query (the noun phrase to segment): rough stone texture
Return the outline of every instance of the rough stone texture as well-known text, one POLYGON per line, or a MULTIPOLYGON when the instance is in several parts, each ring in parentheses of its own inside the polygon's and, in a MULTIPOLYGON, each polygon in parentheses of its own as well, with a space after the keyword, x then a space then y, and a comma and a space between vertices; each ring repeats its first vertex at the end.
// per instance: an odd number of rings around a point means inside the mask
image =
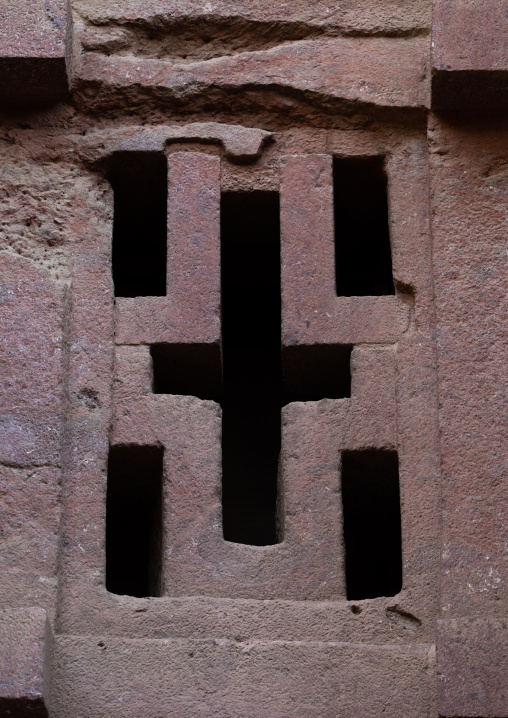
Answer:
POLYGON ((165 445, 167 486, 165 504, 168 508, 164 523, 167 528, 166 543, 169 549, 164 558, 164 595, 204 595, 225 597, 318 599, 344 596, 340 496, 338 489, 339 475, 339 453, 347 406, 344 401, 325 400, 307 405, 294 404, 283 411, 283 451, 281 468, 285 508, 284 542, 273 546, 258 547, 225 542, 222 537, 220 494, 220 409, 212 403, 185 397, 179 398, 158 396, 143 402, 137 396, 132 402, 118 406, 113 442, 125 444, 138 443, 165 445))
POLYGON ((461 108, 508 108, 508 5, 505 0, 434 0, 433 35, 433 107, 446 109, 461 108))
POLYGON ((506 378, 506 330, 505 310, 507 297, 506 225, 508 214, 507 129, 505 123, 485 120, 447 122, 434 118, 431 125, 431 178, 433 221, 433 254, 436 295, 442 467, 443 471, 443 539, 442 604, 443 617, 455 620, 440 622, 439 660, 441 666, 440 701, 444 716, 508 716, 508 695, 505 678, 508 658, 504 645, 504 618, 507 614, 507 542, 506 523, 507 501, 504 483, 507 470, 506 378))
POLYGON ((395 718, 428 717, 432 711, 431 690, 434 666, 433 647, 425 645, 401 647, 315 642, 205 640, 201 641, 173 640, 144 641, 94 636, 87 637, 57 636, 54 656, 56 693, 52 694, 51 713, 56 717, 73 715, 77 709, 83 718, 108 716, 129 718, 141 712, 149 718, 161 715, 177 718, 252 716, 256 718, 275 716, 282 718, 315 718, 354 714, 360 704, 363 716, 375 718, 386 712, 395 718), (99 693, 94 689, 99 685, 103 686, 99 693))
POLYGON ((214 23, 222 22, 229 35, 243 34, 236 29, 242 19, 252 24, 252 34, 258 43, 263 38, 266 25, 272 25, 275 36, 291 31, 293 24, 300 28, 300 33, 304 36, 309 29, 320 28, 362 34, 409 35, 428 32, 431 25, 431 3, 418 0, 406 0, 402 6, 398 0, 371 0, 360 3, 347 3, 335 8, 324 0, 316 0, 310 5, 304 0, 300 0, 284 5, 278 5, 266 0, 259 0, 255 3, 245 0, 212 0, 205 5, 199 0, 126 0, 120 4, 115 0, 75 0, 74 6, 82 18, 93 27, 120 27, 123 31, 133 27, 154 26, 164 30, 182 26, 202 31, 214 23))
POLYGON ((323 155, 284 158, 282 165, 281 190, 281 269, 283 304, 282 330, 284 345, 309 344, 346 344, 394 342, 409 326, 409 308, 402 298, 389 296, 375 297, 337 297, 335 289, 332 157, 323 155))
POLYGON ((71 53, 71 21, 68 0, 17 0, 13 3, 4 3, 2 7, 2 26, 0 30, 0 90, 1 98, 0 110, 5 111, 14 104, 28 105, 36 101, 43 103, 53 102, 64 96, 68 90, 68 63, 71 53))
MULTIPOLYGON (((100 422, 94 440, 83 425, 76 446, 87 445, 94 456, 85 481, 68 473, 66 547, 80 547, 63 575, 64 586, 58 624, 60 631, 90 633, 100 625, 111 635, 121 626, 129 635, 172 636, 177 624, 186 626, 187 635, 201 635, 203 623, 195 618, 199 604, 221 635, 249 634, 241 607, 230 598, 257 599, 250 610, 262 610, 272 626, 278 624, 281 638, 301 635, 291 625, 302 623, 302 633, 316 640, 331 629, 338 609, 344 617, 346 634, 356 641, 361 636, 425 636, 431 629, 438 598, 428 585, 438 566, 435 466, 422 458, 422 450, 413 443, 407 452, 401 445, 401 476, 408 476, 402 487, 404 505, 417 507, 403 513, 405 590, 397 599, 376 599, 372 608, 380 618, 372 628, 356 614, 331 603, 322 605, 321 631, 312 630, 315 609, 303 608, 309 599, 344 601, 339 455, 340 448, 393 448, 396 443, 396 416, 405 388, 397 389, 398 347, 425 346, 423 330, 430 320, 424 305, 417 303, 419 328, 412 326, 413 301, 404 295, 386 298, 406 317, 401 325, 390 326, 384 335, 372 323, 368 307, 355 316, 364 323, 354 328, 346 308, 337 298, 336 325, 340 341, 359 342, 352 355, 353 383, 351 399, 292 405, 284 410, 282 477, 286 523, 283 543, 269 547, 251 547, 223 542, 220 517, 220 410, 216 404, 186 397, 152 395, 148 342, 218 342, 216 323, 218 307, 218 219, 219 158, 194 151, 171 153, 169 159, 170 260, 168 297, 117 299, 115 314, 116 358, 115 391, 110 401, 97 391, 96 418, 113 402, 114 424, 111 439, 115 444, 161 444, 166 448, 165 515, 164 597, 156 600, 115 596, 104 591, 104 507, 106 447, 100 439, 100 422), (204 603, 175 603, 171 596, 205 595, 204 603), (202 252, 209 252, 206 276, 201 273, 202 252), (86 503, 87 511, 72 515, 71 507, 86 503), (196 280, 179 284, 179 276, 191 274, 196 280), (229 618, 218 625, 217 611, 229 618), (187 269, 175 273, 176 262, 187 269), (212 596, 224 599, 225 603, 211 601, 212 596), (185 176, 184 191, 177 181, 185 176), (152 307, 141 319, 140 310, 152 307), (194 246, 202 250, 193 257, 194 246)), ((428 285, 429 249, 424 215, 416 211, 421 196, 394 184, 394 216, 414 217, 399 234, 396 254, 400 277, 422 289, 428 285), (408 252, 407 243, 423 240, 426 251, 408 252), (416 275, 412 265, 417 260, 420 268, 416 275)), ((412 393, 411 421, 418 427, 415 435, 435 458, 436 426, 428 422, 435 397, 431 384, 425 388, 429 398, 412 393)), ((420 187, 426 171, 420 140, 389 148, 394 169, 410 167, 420 187)), ((92 342, 108 341, 109 288, 103 283, 96 321, 88 320, 81 331, 92 342), (97 331, 102 325, 105 333, 102 341, 97 331)), ((75 283, 73 306, 90 305, 90 282, 75 283)), ((105 385, 111 375, 108 363, 93 365, 103 376, 87 383, 90 388, 105 385)), ((299 236, 299 225, 292 231, 283 225, 284 253, 299 236)), ((94 268, 108 271, 108 257, 99 251, 98 239, 94 268)), ((327 201, 322 216, 330 230, 331 195, 329 171, 327 201)), ((298 294, 300 275, 288 266, 284 271, 298 294)), ((324 161, 322 155, 287 159, 305 164, 324 161)), ((79 355, 71 354, 71 376, 80 376, 79 355)), ((330 342, 327 330, 318 330, 313 341, 330 342)), ((349 138, 349 152, 362 144, 363 139, 349 138)), ((81 326, 79 316, 73 312, 72 325, 81 326)), ((223 159, 221 175, 231 170, 223 159)), ((290 205, 283 191, 283 208, 290 205)), ((292 307, 286 295, 285 306, 292 307)))
POLYGON ((54 465, 58 467, 60 461, 61 421, 60 393, 62 362, 61 322, 63 297, 52 284, 48 272, 35 266, 29 260, 3 252, 0 257, 3 281, 1 287, 3 308, 1 345, 2 373, 0 456, 0 461, 15 467, 54 465))
MULTIPOLYGON (((276 133, 274 153, 268 145, 255 165, 243 165, 194 146, 169 154, 171 256, 197 279, 180 285, 173 261, 169 263, 169 296, 113 301, 110 268, 112 196, 96 173, 104 159, 104 142, 112 142, 111 135, 46 134, 43 148, 36 129, 24 132, 21 147, 32 157, 82 158, 72 211, 64 226, 71 227, 61 277, 70 284, 65 335, 66 390, 62 544, 57 632, 98 635, 149 639, 196 640, 262 641, 277 666, 287 653, 293 673, 292 650, 307 642, 304 654, 309 668, 300 682, 314 682, 314 664, 320 667, 321 643, 326 656, 361 650, 335 648, 335 643, 388 645, 375 654, 375 663, 390 675, 391 660, 404 661, 411 644, 433 644, 437 604, 436 580, 439 557, 436 476, 438 472, 430 285, 430 247, 424 198, 427 178, 425 140, 421 132, 374 134, 370 132, 276 133), (396 308, 395 320, 388 311, 381 331, 370 318, 372 300, 361 298, 352 321, 350 302, 335 298, 336 325, 323 325, 309 341, 353 341, 351 399, 293 404, 285 410, 283 473, 286 497, 286 531, 284 543, 263 549, 226 543, 221 537, 219 491, 219 410, 215 404, 190 398, 152 395, 149 341, 218 341, 218 181, 228 188, 283 188, 283 218, 298 201, 287 191, 286 165, 297 162, 304 168, 318 162, 328 167, 321 214, 309 198, 309 224, 322 222, 321 241, 330 244, 331 178, 327 149, 344 154, 385 154, 390 177, 395 275, 401 290, 386 303, 396 308), (173 550, 165 555, 165 596, 154 600, 112 595, 104 589, 104 507, 107 452, 112 421, 113 443, 163 443, 166 447, 167 543, 173 550), (392 447, 398 445, 400 458, 404 545, 404 589, 398 596, 351 603, 345 600, 339 483, 339 448, 392 447), (206 274, 187 239, 190 231, 209 256, 206 274), (316 154, 283 158, 284 151, 313 146, 316 154), (143 304, 157 303, 157 308, 141 320, 132 321, 143 304), (175 307, 167 316, 177 330, 169 334, 163 324, 168 305, 175 307), (186 177, 183 193, 177 180, 186 177)), ((359 704, 375 715, 375 705, 357 693, 349 693, 331 680, 317 704, 321 713, 333 715, 337 701, 347 712, 359 704)), ((410 714, 432 714, 434 686, 426 677, 417 700, 400 700, 410 714)), ((283 222, 283 253, 298 262, 306 255, 291 248, 299 239, 301 225, 283 222)), ((262 711, 275 714, 309 707, 298 698, 282 704, 268 687, 262 711)), ((292 286, 284 300, 288 310, 301 285, 300 273, 286 265, 284 277, 292 286)), ((65 699, 55 698, 55 709, 74 714, 81 699, 77 690, 65 699)), ((245 709, 222 695, 210 710, 237 715, 245 709)), ((387 678, 380 678, 380 699, 399 711, 387 678)), ((252 684, 242 677, 247 695, 264 675, 262 664, 252 663, 252 684)), ((301 175, 311 199, 314 191, 307 171, 301 175)), ((51 684, 59 697, 61 678, 55 676, 51 684)), ((371 672, 371 657, 359 673, 371 672)), ((201 693, 188 704, 201 705, 201 693)), ((64 671, 73 659, 62 657, 64 671)), ((106 703, 106 693, 94 685, 106 703)), ((120 142, 131 141, 122 131, 120 142)), ((89 676, 96 669, 83 665, 89 676)), ((136 140, 132 147, 147 149, 136 140)), ((179 130, 184 139, 192 131, 179 130)))
POLYGON ((116 340, 119 344, 158 343, 218 343, 220 339, 220 318, 219 314, 220 296, 220 162, 218 158, 201 153, 177 153, 170 155, 168 179, 168 256, 167 297, 157 297, 117 298, 116 303, 116 340))
POLYGON ((0 716, 29 716, 35 718, 43 718, 47 716, 46 701, 47 697, 44 685, 44 656, 47 626, 46 613, 43 609, 36 608, 0 610, 0 716))
POLYGON ((46 606, 49 612, 53 614, 57 583, 57 555, 60 512, 59 499, 60 470, 50 466, 23 468, 3 465, 0 469, 0 523, 2 527, 2 540, 0 546, 0 570, 2 577, 0 585, 0 606, 22 606, 28 604, 46 606))
POLYGON ((47 269, 38 267, 28 259, 3 251, 0 255, 0 271, 2 278, 0 286, 1 306, 0 370, 2 378, 0 400, 0 521, 2 529, 0 548, 0 563, 2 578, 0 585, 0 607, 31 605, 45 606, 53 614, 56 591, 57 551, 60 511, 59 498, 61 434, 62 330, 63 297, 61 289, 54 286, 47 269))
POLYGON ((189 143, 222 144, 226 157, 235 162, 251 162, 260 156, 264 145, 272 138, 272 133, 258 129, 213 122, 203 122, 171 127, 171 126, 142 127, 130 126, 125 129, 93 132, 89 134, 86 144, 81 143, 77 151, 90 163, 110 156, 113 152, 128 151, 162 151, 172 143, 189 143))
POLYGON ((187 64, 180 64, 158 59, 116 56, 105 57, 97 53, 85 53, 76 83, 76 88, 83 106, 101 112, 110 103, 161 104, 171 108, 182 108, 185 103, 199 101, 208 91, 211 84, 222 101, 234 101, 237 94, 255 85, 259 90, 276 88, 279 93, 293 95, 302 100, 324 106, 347 107, 362 104, 393 108, 426 108, 429 103, 429 78, 426 64, 428 39, 418 37, 409 39, 373 38, 338 38, 306 41, 243 53, 187 64))
POLYGON ((506 246, 508 138, 507 122, 487 115, 505 107, 507 67, 505 4, 467 0, 435 0, 433 25, 431 0, 377 0, 275 3, 264 0, 74 0, 72 22, 63 2, 11 3, 0 32, 0 90, 11 115, 0 120, 0 573, 0 714, 25 715, 30 707, 60 718, 119 716, 309 717, 364 716, 483 718, 508 716, 506 622, 508 612, 506 544, 506 246), (150 343, 202 343, 220 349, 220 191, 281 191, 282 350, 342 343, 351 346, 351 397, 284 406, 280 482, 282 541, 270 547, 247 546, 222 540, 220 492, 220 406, 190 396, 154 394, 150 343), (105 588, 105 504, 109 445, 157 444, 165 448, 162 596, 138 598, 110 593, 105 588), (396 596, 346 601, 340 472, 342 451, 375 448, 399 452, 404 584, 396 596), (112 155, 122 150, 166 153, 169 171, 167 296, 115 298, 110 267, 114 200, 107 178, 112 155), (337 297, 334 285, 334 225, 332 157, 383 157, 388 184, 389 221, 395 295, 376 297, 337 297), (477 114, 430 114, 429 108, 474 108, 477 114), (73 84, 66 97, 65 59, 71 51, 73 84), (44 639, 44 609, 50 620, 44 639))
POLYGON ((508 681, 506 671, 508 659, 508 622, 504 619, 482 618, 439 620, 437 636, 439 691, 439 713, 446 718, 450 716, 474 717, 479 716, 493 716, 504 718, 508 715, 508 681))
POLYGON ((347 2, 337 9, 322 1, 308 6, 300 2, 277 7, 267 2, 183 3, 178 1, 141 3, 137 0, 121 6, 87 1, 76 3, 80 18, 77 27, 79 52, 76 91, 82 108, 108 113, 112 105, 163 106, 173 107, 185 112, 190 100, 194 111, 213 102, 239 106, 251 105, 292 110, 300 104, 334 106, 355 111, 358 103, 392 107, 423 107, 427 105, 430 79, 427 70, 431 4, 412 1, 401 7, 400 2, 372 0, 362 8, 347 2))
POLYGON ((505 617, 508 611, 507 503, 504 481, 508 469, 506 447, 508 428, 506 421, 507 384, 505 378, 507 327, 505 319, 508 285, 508 265, 506 251, 508 164, 506 154, 508 133, 504 123, 487 122, 450 124, 435 120, 431 128, 432 165, 433 255, 436 298, 442 466, 443 474, 443 547, 442 608, 446 619, 482 615, 505 617))

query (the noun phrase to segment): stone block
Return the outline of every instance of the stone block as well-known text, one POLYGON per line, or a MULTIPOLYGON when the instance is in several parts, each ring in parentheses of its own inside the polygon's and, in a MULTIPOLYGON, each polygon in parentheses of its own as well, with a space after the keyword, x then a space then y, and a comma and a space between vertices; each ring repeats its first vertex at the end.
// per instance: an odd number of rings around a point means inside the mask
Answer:
POLYGON ((3 252, 0 258, 1 281, 0 286, 0 305, 2 309, 0 349, 0 370, 2 377, 2 392, 0 396, 0 413, 56 410, 60 409, 61 393, 61 382, 63 302, 62 292, 46 268, 39 267, 29 259, 12 253, 3 252))
POLYGON ((183 125, 169 125, 117 127, 97 130, 88 133, 87 138, 77 149, 89 163, 110 157, 114 152, 162 152, 173 144, 188 143, 199 143, 222 146, 226 158, 236 164, 250 163, 260 157, 265 144, 273 140, 273 133, 264 130, 216 122, 196 122, 183 125))
POLYGON ((45 703, 44 672, 44 659, 46 636, 46 612, 39 608, 22 608, 0 611, 0 716, 16 718, 44 718, 48 715, 45 703))
POLYGON ((220 295, 220 158, 202 153, 188 152, 174 152, 168 159, 168 256, 167 297, 151 297, 121 298, 117 299, 116 322, 116 340, 118 344, 153 343, 159 342, 174 343, 218 343, 220 336, 220 317, 219 313, 220 295))
POLYGON ((432 106, 439 109, 494 108, 506 107, 508 103, 508 5, 500 0, 434 0, 433 29, 433 63, 432 106))
POLYGON ((117 346, 115 353, 115 366, 114 383, 116 400, 120 402, 127 401, 131 398, 141 395, 149 394, 152 390, 153 377, 152 366, 152 360, 150 354, 150 347, 145 345, 139 346, 117 346))
POLYGON ((281 176, 281 270, 282 292, 282 332, 284 345, 315 344, 389 343, 396 341, 409 325, 409 312, 407 304, 397 296, 338 297, 335 290, 334 225, 332 156, 316 155, 289 156, 282 159, 281 176))
POLYGON ((372 447, 393 449, 396 445, 396 408, 395 385, 395 351, 393 347, 359 346, 353 349, 351 360, 352 373, 351 408, 349 412, 346 444, 348 449, 372 447))
POLYGON ((17 466, 29 466, 47 464, 60 465, 62 366, 62 332, 64 309, 63 292, 48 271, 25 258, 2 251, 0 266, 2 278, 0 285, 0 303, 2 307, 0 349, 0 373, 2 377, 2 392, 0 398, 0 462, 17 466))
POLYGON ((231 109, 241 107, 237 99, 254 85, 260 98, 259 107, 281 110, 281 96, 295 96, 297 102, 284 101, 285 110, 290 110, 312 94, 313 102, 322 108, 354 108, 375 106, 394 110, 408 107, 423 111, 430 103, 430 83, 427 71, 428 38, 424 36, 399 38, 385 37, 329 37, 304 40, 297 43, 276 43, 269 49, 255 43, 246 53, 232 50, 210 60, 199 60, 186 64, 168 58, 101 54, 97 52, 85 52, 76 82, 76 101, 101 112, 112 101, 118 104, 135 101, 139 105, 151 106, 156 96, 158 105, 182 107, 191 103, 196 110, 204 104, 211 84, 231 109))
POLYGON ((443 566, 441 597, 445 617, 456 618, 485 614, 500 617, 508 615, 508 587, 504 578, 508 573, 507 527, 508 498, 504 482, 508 470, 506 406, 508 399, 508 387, 505 380, 506 368, 508 277, 506 250, 508 154, 508 134, 504 121, 482 120, 450 123, 435 119, 429 129, 431 148, 431 207, 433 219, 433 250, 440 412, 443 519, 443 566))
POLYGON ((19 0, 14 3, 4 3, 2 10, 2 27, 0 31, 0 86, 1 106, 3 110, 14 104, 31 105, 35 103, 48 103, 64 97, 68 90, 68 75, 70 71, 71 41, 71 11, 67 0, 19 0))
POLYGON ((112 443, 125 445, 138 444, 165 446, 164 517, 166 550, 163 559, 163 592, 165 596, 183 596, 198 595, 268 599, 285 598, 307 599, 344 598, 341 502, 339 487, 339 450, 342 445, 349 402, 345 400, 323 400, 319 402, 293 403, 284 408, 281 467, 283 541, 275 545, 251 546, 224 541, 222 533, 221 504, 220 408, 216 403, 185 396, 148 395, 144 397, 134 396, 128 401, 116 404, 116 419, 112 443))
POLYGON ((504 718, 508 717, 508 620, 489 618, 468 618, 438 621, 437 644, 437 659, 439 706, 439 715, 445 718, 486 718, 493 716, 504 718))
POLYGON ((141 641, 95 635, 91 636, 57 636, 56 641, 51 715, 55 718, 69 718, 78 714, 84 718, 133 718, 141 715, 152 718, 163 715, 169 718, 243 718, 247 715, 251 718, 316 718, 360 715, 364 718, 377 718, 385 714, 393 718, 426 718, 433 714, 434 694, 434 647, 424 644, 388 646, 328 642, 231 640, 209 638, 204 640, 175 639, 141 641))
MULTIPOLYGON (((119 3, 115 0, 76 0, 74 4, 81 17, 87 22, 88 30, 94 29, 98 35, 109 36, 113 28, 130 27, 132 32, 124 34, 136 46, 136 32, 135 21, 142 17, 146 25, 157 25, 173 36, 170 46, 181 49, 187 39, 188 49, 201 56, 208 50, 208 55, 214 56, 217 49, 229 43, 235 48, 239 44, 236 38, 240 36, 242 49, 270 46, 270 40, 281 42, 315 34, 321 30, 355 29, 366 33, 383 33, 395 36, 409 30, 430 28, 432 7, 420 0, 406 0, 403 6, 396 0, 369 0, 363 3, 343 6, 339 13, 334 13, 327 0, 315 0, 311 5, 299 2, 283 5, 275 4, 269 0, 257 0, 256 4, 248 0, 229 0, 206 7, 195 0, 182 7, 181 0, 129 0, 125 3, 119 3), (232 31, 230 36, 222 34, 217 43, 213 42, 211 50, 195 42, 195 33, 185 38, 185 28, 180 27, 183 14, 190 28, 221 28, 226 27, 232 31)), ((162 38, 155 37, 152 42, 155 48, 162 38)))
POLYGON ((50 615, 56 597, 58 537, 60 514, 60 469, 46 466, 37 468, 15 468, 11 466, 0 466, 0 523, 2 540, 0 544, 0 607, 29 604, 45 607, 50 615))

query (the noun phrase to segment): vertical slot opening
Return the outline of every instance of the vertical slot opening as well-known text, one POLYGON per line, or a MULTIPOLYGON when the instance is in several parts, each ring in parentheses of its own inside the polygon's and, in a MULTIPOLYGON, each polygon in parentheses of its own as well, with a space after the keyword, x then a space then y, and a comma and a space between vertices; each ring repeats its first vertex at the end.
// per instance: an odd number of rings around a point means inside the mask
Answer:
POLYGON ((296 401, 317 401, 324 398, 337 399, 351 396, 351 379, 350 362, 352 345, 314 345, 310 346, 298 345, 284 348, 283 353, 284 381, 284 399, 286 403, 296 401))
POLYGON ((116 297, 157 296, 166 296, 167 228, 167 163, 165 155, 155 152, 118 152, 113 155, 109 178, 114 192, 114 211, 112 257, 113 279, 116 297))
POLYGON ((333 165, 334 190, 335 246, 336 291, 338 296, 378 296, 395 294, 393 279, 389 227, 387 180, 382 156, 369 158, 335 158, 333 165))
POLYGON ((277 543, 278 537, 276 512, 278 465, 281 442, 281 425, 280 414, 282 393, 279 194, 275 192, 255 191, 223 194, 221 200, 221 273, 222 295, 223 409, 222 436, 223 470, 223 534, 226 541, 262 546, 277 543))
POLYGON ((106 514, 106 589, 112 593, 138 597, 161 596, 162 540, 162 498, 163 448, 155 446, 111 446, 109 451, 106 514))
POLYGON ((209 399, 219 402, 222 391, 222 376, 220 346, 211 344, 156 344, 151 346, 151 353, 153 372, 153 392, 157 394, 175 394, 195 396, 201 399, 209 399))
POLYGON ((346 568, 347 600, 358 600, 395 595, 402 589, 402 556, 399 476, 397 452, 385 450, 364 450, 360 451, 345 451, 342 455, 342 491, 346 568))

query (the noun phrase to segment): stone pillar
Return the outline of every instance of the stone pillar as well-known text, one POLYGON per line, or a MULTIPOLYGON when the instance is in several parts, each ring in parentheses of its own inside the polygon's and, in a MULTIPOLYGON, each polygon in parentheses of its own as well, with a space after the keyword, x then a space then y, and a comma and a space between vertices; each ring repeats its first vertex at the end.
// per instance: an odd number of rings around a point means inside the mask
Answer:
POLYGON ((433 27, 433 106, 436 110, 429 124, 430 174, 434 285, 435 289, 442 468, 443 528, 441 614, 437 629, 437 650, 439 693, 439 714, 448 718, 508 716, 508 648, 507 525, 508 500, 506 490, 508 428, 506 418, 508 394, 506 376, 508 258, 507 253, 508 204, 508 126, 501 113, 508 103, 508 4, 499 1, 435 0, 433 27))

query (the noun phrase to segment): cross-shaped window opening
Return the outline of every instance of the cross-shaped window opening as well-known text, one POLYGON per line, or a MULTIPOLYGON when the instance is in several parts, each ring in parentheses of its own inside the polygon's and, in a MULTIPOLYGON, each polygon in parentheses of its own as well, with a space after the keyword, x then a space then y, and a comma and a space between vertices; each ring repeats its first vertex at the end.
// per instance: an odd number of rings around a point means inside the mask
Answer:
MULTIPOLYGON (((222 352, 217 345, 152 344, 153 392, 191 395, 220 402, 223 410, 222 441, 223 465, 223 534, 226 541, 264 546, 283 540, 277 513, 278 462, 281 445, 281 408, 289 402, 350 397, 351 387, 350 364, 351 346, 318 344, 281 347, 280 219, 278 191, 223 192, 221 200, 221 270, 222 352)), ((347 568, 348 598, 357 599, 397 593, 401 585, 400 508, 397 470, 393 471, 395 452, 344 452, 342 482, 347 568), (374 519, 362 520, 372 513, 372 496, 386 503, 386 516, 390 516, 388 536, 388 571, 380 571, 368 546, 374 519), (357 541, 354 526, 364 521, 363 541, 357 541), (364 587, 361 576, 368 572, 370 584, 364 587)), ((111 179, 115 193, 113 248, 113 274, 116 296, 166 295, 166 237, 167 163, 162 153, 117 153, 112 166, 111 179)), ((336 278, 338 294, 393 294, 388 223, 387 187, 382 158, 334 160, 334 198, 336 241, 336 278), (365 260, 363 278, 359 260, 365 260)), ((119 503, 130 503, 117 487, 122 468, 131 475, 133 466, 145 472, 140 457, 144 450, 153 469, 159 460, 156 447, 111 447, 108 488, 108 589, 133 595, 158 595, 151 551, 154 545, 149 516, 157 516, 160 547, 160 485, 162 468, 154 468, 150 503, 140 524, 147 556, 141 560, 136 585, 122 585, 120 564, 113 558, 118 522, 114 523, 119 503)), ((129 480, 129 493, 136 492, 135 482, 129 480)))

